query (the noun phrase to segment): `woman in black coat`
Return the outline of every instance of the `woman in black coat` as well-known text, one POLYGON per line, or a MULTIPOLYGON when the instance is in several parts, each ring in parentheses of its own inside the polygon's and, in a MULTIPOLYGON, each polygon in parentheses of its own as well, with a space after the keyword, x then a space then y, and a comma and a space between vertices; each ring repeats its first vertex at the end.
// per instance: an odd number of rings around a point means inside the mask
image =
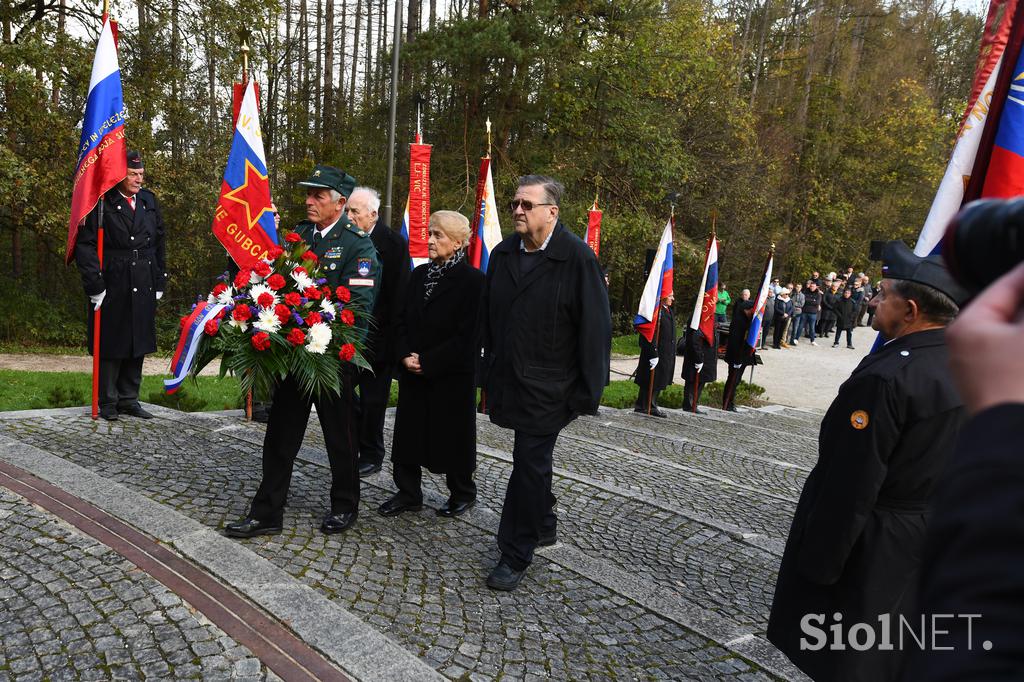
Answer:
POLYGON ((852 330, 856 323, 856 319, 859 308, 856 300, 853 296, 853 290, 849 287, 844 289, 842 297, 836 304, 836 311, 837 321, 836 332, 833 347, 838 347, 841 332, 845 331, 847 340, 847 348, 853 349, 852 340, 852 330))
POLYGON ((466 263, 464 247, 468 244, 470 233, 468 219, 454 211, 438 211, 430 216, 428 248, 431 262, 417 267, 410 277, 402 310, 397 317, 396 354, 399 364, 399 393, 392 447, 393 479, 399 491, 377 509, 384 517, 422 509, 421 466, 435 473, 444 473, 450 493, 448 501, 436 513, 442 516, 458 516, 475 503, 476 487, 472 477, 476 464, 476 431, 474 371, 477 347, 475 330, 485 274, 466 263))
POLYGON ((836 310, 836 306, 841 297, 838 291, 838 283, 833 283, 824 294, 822 304, 822 315, 821 317, 822 329, 821 337, 827 338, 831 333, 836 323, 837 317, 836 310))

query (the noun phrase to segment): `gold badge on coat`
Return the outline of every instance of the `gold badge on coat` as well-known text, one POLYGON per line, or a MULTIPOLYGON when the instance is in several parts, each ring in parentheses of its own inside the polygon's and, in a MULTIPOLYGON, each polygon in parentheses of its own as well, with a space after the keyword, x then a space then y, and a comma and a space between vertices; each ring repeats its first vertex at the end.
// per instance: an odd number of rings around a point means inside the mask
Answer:
POLYGON ((851 414, 850 419, 851 424, 854 429, 861 430, 865 429, 869 423, 869 416, 867 412, 863 410, 856 410, 851 414))

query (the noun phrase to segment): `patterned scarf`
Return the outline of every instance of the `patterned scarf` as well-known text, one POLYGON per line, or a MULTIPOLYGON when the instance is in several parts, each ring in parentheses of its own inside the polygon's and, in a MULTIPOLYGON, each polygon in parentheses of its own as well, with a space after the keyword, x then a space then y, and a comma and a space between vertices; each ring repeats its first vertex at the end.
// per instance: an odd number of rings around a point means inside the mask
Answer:
POLYGON ((429 264, 427 273, 424 282, 424 302, 428 301, 435 287, 440 281, 450 270, 464 259, 465 255, 465 249, 459 249, 443 263, 439 265, 433 262, 429 264))

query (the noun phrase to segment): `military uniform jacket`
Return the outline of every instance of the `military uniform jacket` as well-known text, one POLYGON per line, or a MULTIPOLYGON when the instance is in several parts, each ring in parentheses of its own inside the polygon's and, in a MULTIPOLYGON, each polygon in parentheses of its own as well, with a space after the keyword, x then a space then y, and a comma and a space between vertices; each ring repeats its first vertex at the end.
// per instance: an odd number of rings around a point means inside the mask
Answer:
POLYGON ((482 352, 479 382, 486 390, 487 406, 493 423, 537 435, 555 434, 578 415, 596 413, 609 371, 611 332, 610 310, 602 273, 595 255, 585 243, 558 222, 546 248, 537 258, 541 259, 528 274, 520 274, 520 236, 515 234, 502 241, 491 253, 480 316, 482 352))
POLYGON ((833 622, 832 613, 843 612, 843 623, 878 623, 879 614, 912 614, 916 579, 927 527, 929 503, 949 461, 965 412, 948 371, 944 329, 932 329, 897 338, 872 355, 865 357, 842 387, 823 419, 819 440, 819 459, 806 482, 797 507, 780 568, 768 630, 769 639, 815 680, 892 680, 899 658, 874 649, 867 651, 800 651, 801 619, 806 614, 826 614, 823 629, 833 622))
MULTIPOLYGON (((159 206, 153 193, 142 188, 136 196, 136 209, 132 209, 128 202, 115 187, 103 197, 103 266, 101 271, 97 254, 98 222, 98 207, 91 212, 78 232, 74 254, 86 295, 94 295, 107 291, 101 307, 101 343, 100 356, 105 359, 123 359, 143 356, 156 350, 155 316, 157 291, 164 291, 166 286, 165 241, 164 224, 159 206)), ((89 353, 93 348, 93 306, 89 304, 87 339, 89 353)))
MULTIPOLYGON (((339 220, 319 243, 310 248, 317 256, 327 282, 333 292, 341 284, 351 291, 350 305, 363 311, 365 315, 360 323, 364 329, 368 328, 380 282, 380 268, 377 253, 369 236, 347 221, 339 220)), ((313 234, 319 229, 313 222, 305 221, 296 226, 296 231, 307 244, 313 245, 313 234)))

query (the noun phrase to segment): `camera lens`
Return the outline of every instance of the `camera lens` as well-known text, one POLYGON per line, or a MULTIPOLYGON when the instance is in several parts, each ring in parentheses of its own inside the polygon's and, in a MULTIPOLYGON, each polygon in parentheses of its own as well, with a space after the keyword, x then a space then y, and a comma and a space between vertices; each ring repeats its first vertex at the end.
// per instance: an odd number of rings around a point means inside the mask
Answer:
POLYGON ((980 291, 1024 260, 1024 198, 1009 200, 987 199, 975 201, 965 206, 948 227, 943 243, 943 256, 951 272, 961 284, 973 293, 980 291))

